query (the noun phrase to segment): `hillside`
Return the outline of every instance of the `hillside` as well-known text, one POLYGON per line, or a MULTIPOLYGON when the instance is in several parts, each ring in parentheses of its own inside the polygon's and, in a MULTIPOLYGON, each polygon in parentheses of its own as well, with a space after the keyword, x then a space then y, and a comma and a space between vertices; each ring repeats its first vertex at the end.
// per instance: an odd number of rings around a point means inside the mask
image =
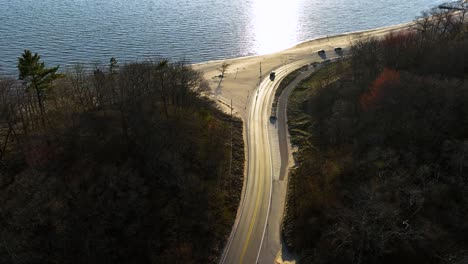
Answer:
MULTIPOLYGON (((242 186, 244 154, 241 121, 230 117, 220 111, 208 100, 200 96, 205 84, 199 73, 182 63, 173 63, 163 60, 154 62, 126 64, 120 67, 113 58, 108 68, 96 68, 90 74, 79 64, 62 75, 44 67, 41 72, 40 60, 32 67, 23 65, 24 75, 21 82, 9 79, 0 79, 0 130, 1 153, 0 188, 0 263, 216 263, 235 219, 242 186), (231 165, 231 134, 233 144, 231 165), (56 80, 49 83, 47 78, 56 80)), ((34 60, 31 54, 27 59, 34 60)))
POLYGON ((298 165, 291 174, 283 233, 287 246, 300 256, 300 263, 455 263, 467 257, 468 217, 468 95, 467 69, 468 47, 467 28, 460 16, 448 11, 435 10, 419 19, 412 30, 389 35, 382 39, 371 39, 355 42, 351 48, 349 57, 335 63, 322 66, 319 70, 297 87, 290 100, 288 111, 289 128, 293 144, 299 149, 295 156, 298 165))

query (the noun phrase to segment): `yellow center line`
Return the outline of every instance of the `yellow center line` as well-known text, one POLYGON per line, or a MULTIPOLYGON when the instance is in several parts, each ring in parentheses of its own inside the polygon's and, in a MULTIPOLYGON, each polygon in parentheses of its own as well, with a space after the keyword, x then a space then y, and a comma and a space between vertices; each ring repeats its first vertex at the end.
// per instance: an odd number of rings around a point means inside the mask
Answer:
MULTIPOLYGON (((260 198, 263 194, 263 186, 259 181, 260 190, 261 191, 257 192, 256 200, 253 218, 252 219, 250 223, 246 241, 245 241, 242 252, 240 258, 240 263, 242 264, 245 256, 253 229, 256 219, 259 205, 260 199, 260 198)), ((258 165, 257 168, 258 170, 258 165)))
MULTIPOLYGON (((254 212, 254 214, 251 222, 249 228, 246 241, 243 248, 239 263, 243 263, 243 261, 249 242, 250 238, 257 215, 258 207, 260 199, 259 199, 261 195, 259 194, 264 192, 262 187, 260 190, 261 191, 257 193, 256 202, 254 212)), ((261 184, 260 186, 262 186, 261 184)))

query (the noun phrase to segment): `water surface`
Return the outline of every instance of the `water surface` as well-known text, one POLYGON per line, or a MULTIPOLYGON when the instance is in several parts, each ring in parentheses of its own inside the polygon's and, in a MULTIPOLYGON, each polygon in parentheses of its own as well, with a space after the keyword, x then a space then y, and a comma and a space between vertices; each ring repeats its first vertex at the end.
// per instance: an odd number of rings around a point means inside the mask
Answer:
POLYGON ((25 48, 40 53, 47 65, 68 65, 78 62, 89 64, 107 62, 112 55, 122 61, 144 60, 148 57, 162 56, 174 59, 184 59, 194 62, 275 52, 291 46, 298 42, 322 36, 391 25, 410 21, 423 10, 444 2, 439 0, 307 0, 96 0, 0 0, 0 74, 15 74, 16 61, 25 48))

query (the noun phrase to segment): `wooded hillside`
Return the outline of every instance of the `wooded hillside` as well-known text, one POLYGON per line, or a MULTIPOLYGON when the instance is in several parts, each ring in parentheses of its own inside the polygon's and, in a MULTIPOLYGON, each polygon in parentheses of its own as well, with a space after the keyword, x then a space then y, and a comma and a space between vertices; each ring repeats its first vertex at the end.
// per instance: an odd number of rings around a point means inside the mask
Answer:
POLYGON ((0 79, 0 138, 1 146, 0 166, 0 263, 216 263, 229 233, 235 217, 242 186, 244 156, 241 121, 223 114, 208 100, 199 96, 205 85, 200 74, 183 63, 172 63, 165 60, 120 65, 112 58, 108 68, 96 68, 89 73, 81 64, 59 75, 56 68, 46 68, 37 55, 26 52, 19 59, 20 80, 0 79), (231 128, 233 147, 231 165, 231 128))
POLYGON ((291 174, 283 234, 288 247, 300 255, 300 263, 464 263, 468 254, 468 72, 467 68, 468 48, 467 27, 461 16, 449 11, 435 10, 420 19, 412 30, 389 35, 384 38, 356 42, 351 48, 349 58, 324 66, 298 87, 292 96, 288 111, 292 143, 300 148, 295 158, 299 166, 291 174))

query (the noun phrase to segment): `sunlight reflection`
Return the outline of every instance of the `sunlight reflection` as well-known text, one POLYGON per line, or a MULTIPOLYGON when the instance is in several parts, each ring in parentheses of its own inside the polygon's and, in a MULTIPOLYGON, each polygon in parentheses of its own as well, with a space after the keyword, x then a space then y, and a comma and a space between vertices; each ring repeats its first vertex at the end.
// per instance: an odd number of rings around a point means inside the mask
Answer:
POLYGON ((298 19, 298 13, 301 0, 253 0, 252 11, 252 25, 254 37, 254 52, 258 54, 265 54, 279 51, 288 47, 295 43, 297 41, 298 19))

